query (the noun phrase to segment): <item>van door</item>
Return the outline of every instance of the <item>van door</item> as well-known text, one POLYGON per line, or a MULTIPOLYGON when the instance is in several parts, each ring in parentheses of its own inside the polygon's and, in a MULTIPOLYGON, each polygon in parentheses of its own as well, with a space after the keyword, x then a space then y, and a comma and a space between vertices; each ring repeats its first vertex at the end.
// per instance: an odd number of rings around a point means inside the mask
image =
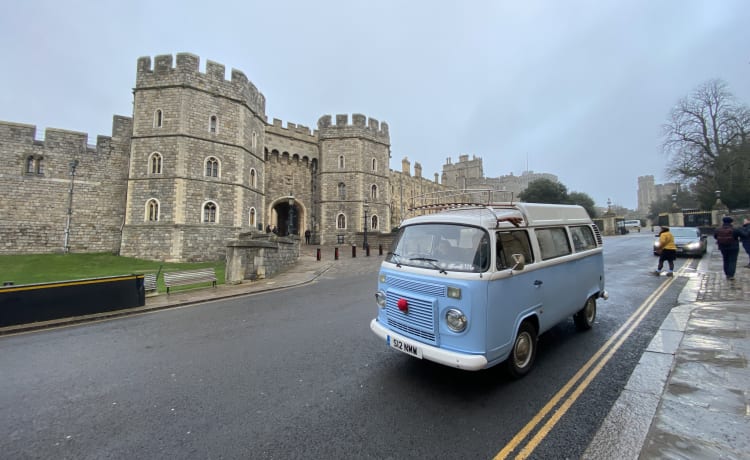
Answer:
POLYGON ((489 362, 505 358, 510 350, 521 319, 540 306, 542 302, 539 287, 534 284, 535 274, 533 269, 534 259, 527 230, 506 230, 495 232, 495 270, 488 281, 487 322, 486 328, 487 346, 487 358, 489 362), (513 270, 514 265, 513 254, 523 254, 526 267, 521 270, 513 270))
POLYGON ((573 254, 565 227, 551 227, 534 230, 540 251, 540 263, 543 267, 536 271, 536 280, 541 283, 540 288, 544 308, 540 320, 540 333, 548 329, 581 308, 583 302, 578 303, 578 293, 587 291, 578 286, 580 282, 577 278, 577 274, 569 260, 564 257, 573 254))

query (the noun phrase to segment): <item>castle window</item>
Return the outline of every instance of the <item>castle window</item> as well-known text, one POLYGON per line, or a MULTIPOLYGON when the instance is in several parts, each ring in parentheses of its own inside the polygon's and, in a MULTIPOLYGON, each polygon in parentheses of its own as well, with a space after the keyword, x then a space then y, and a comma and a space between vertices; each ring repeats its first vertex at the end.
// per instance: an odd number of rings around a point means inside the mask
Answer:
POLYGON ((205 175, 208 177, 219 177, 219 162, 217 158, 213 157, 206 158, 205 167, 205 175))
POLYGON ((250 173, 250 186, 254 188, 257 187, 257 177, 256 170, 253 168, 251 168, 250 173))
POLYGON ((252 147, 253 151, 256 151, 257 147, 257 132, 253 131, 252 136, 252 147))
POLYGON ((346 218, 344 214, 339 214, 337 217, 337 229, 346 229, 346 218))
POLYGON ((38 157, 40 158, 37 158, 36 168, 36 172, 39 176, 44 174, 44 160, 42 157, 38 157))
POLYGON ((163 125, 163 113, 161 109, 157 109, 154 114, 154 128, 161 128, 163 125))
POLYGON ((374 157, 372 160, 372 165, 371 167, 372 171, 377 171, 377 161, 374 157))
POLYGON ((338 186, 338 196, 340 200, 345 200, 346 198, 346 187, 344 183, 339 183, 338 186))
POLYGON ((26 160, 26 173, 31 174, 33 174, 35 169, 34 166, 35 162, 33 156, 28 156, 26 160))
POLYGON ((203 210, 203 223, 217 223, 217 205, 213 202, 209 202, 204 203, 203 210))
POLYGON ((249 223, 250 227, 255 227, 256 225, 256 212, 255 208, 250 208, 249 215, 249 223))
POLYGON ((151 199, 147 201, 146 208, 146 213, 145 220, 151 222, 155 222, 159 221, 159 202, 155 199, 151 199))
POLYGON ((339 169, 343 169, 345 166, 345 160, 343 155, 342 155, 340 156, 339 157, 339 169))
POLYGON ((216 134, 218 130, 218 119, 216 115, 211 115, 209 121, 209 132, 213 134, 216 134))
POLYGON ((376 200, 378 196, 378 190, 377 185, 372 185, 371 188, 371 198, 372 200, 376 200))
POLYGON ((161 154, 157 152, 153 152, 150 157, 149 162, 149 174, 162 174, 162 158, 161 154))
POLYGON ((377 230, 378 228, 378 218, 376 215, 372 215, 374 216, 371 216, 371 229, 373 230, 377 230))

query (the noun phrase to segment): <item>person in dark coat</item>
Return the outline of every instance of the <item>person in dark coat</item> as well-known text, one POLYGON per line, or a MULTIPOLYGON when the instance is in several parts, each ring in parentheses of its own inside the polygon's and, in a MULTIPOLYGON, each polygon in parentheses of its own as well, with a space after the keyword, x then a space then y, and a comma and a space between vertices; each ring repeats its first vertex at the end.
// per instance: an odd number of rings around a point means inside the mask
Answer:
POLYGON ((741 234, 740 230, 732 226, 733 219, 726 215, 722 220, 722 226, 715 231, 714 235, 719 249, 722 255, 723 263, 723 270, 728 280, 734 280, 736 270, 736 266, 739 250, 739 242, 741 234))
POLYGON ((307 229, 304 234, 305 238, 305 242, 306 244, 310 244, 311 235, 311 231, 308 229, 307 229))
MULTIPOLYGON (((750 258, 750 219, 745 218, 743 222, 743 226, 741 228, 741 233, 740 240, 743 247, 749 258, 750 258)), ((750 268, 750 259, 749 261, 745 268, 750 268)))

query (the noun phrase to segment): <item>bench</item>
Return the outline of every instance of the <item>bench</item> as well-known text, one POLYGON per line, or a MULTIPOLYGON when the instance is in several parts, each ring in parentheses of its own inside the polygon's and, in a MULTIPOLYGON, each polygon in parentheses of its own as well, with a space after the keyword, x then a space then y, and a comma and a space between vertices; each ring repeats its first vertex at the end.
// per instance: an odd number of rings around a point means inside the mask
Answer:
POLYGON ((151 293, 157 291, 157 274, 154 273, 144 274, 144 289, 146 293, 151 293))
POLYGON ((185 270, 181 271, 165 272, 163 274, 164 283, 167 290, 167 294, 169 294, 170 287, 181 285, 188 285, 208 282, 212 282, 212 286, 216 287, 217 279, 213 268, 206 268, 202 269, 185 270))

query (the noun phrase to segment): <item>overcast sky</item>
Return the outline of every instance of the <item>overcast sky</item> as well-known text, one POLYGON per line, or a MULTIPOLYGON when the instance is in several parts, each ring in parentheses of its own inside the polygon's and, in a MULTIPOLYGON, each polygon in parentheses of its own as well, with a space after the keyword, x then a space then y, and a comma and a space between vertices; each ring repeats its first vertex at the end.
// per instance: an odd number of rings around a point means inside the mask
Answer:
POLYGON ((392 168, 400 170, 403 156, 422 164, 424 177, 432 178, 450 156, 455 162, 461 153, 483 157, 485 176, 493 177, 530 170, 555 174, 568 190, 588 193, 599 207, 611 202, 630 208, 637 207, 637 176, 654 175, 657 183, 664 182, 665 157, 661 153, 661 128, 674 104, 708 79, 722 78, 740 101, 750 104, 750 0, 504 1, 356 1, 213 1, 5 0, 0 15, 0 120, 37 125, 39 139, 46 127, 85 132, 93 144, 97 135, 110 135, 113 114, 131 116, 137 57, 188 52, 200 56, 202 70, 208 59, 242 71, 267 98, 267 116, 314 128, 322 114, 361 113, 390 124, 392 168))

